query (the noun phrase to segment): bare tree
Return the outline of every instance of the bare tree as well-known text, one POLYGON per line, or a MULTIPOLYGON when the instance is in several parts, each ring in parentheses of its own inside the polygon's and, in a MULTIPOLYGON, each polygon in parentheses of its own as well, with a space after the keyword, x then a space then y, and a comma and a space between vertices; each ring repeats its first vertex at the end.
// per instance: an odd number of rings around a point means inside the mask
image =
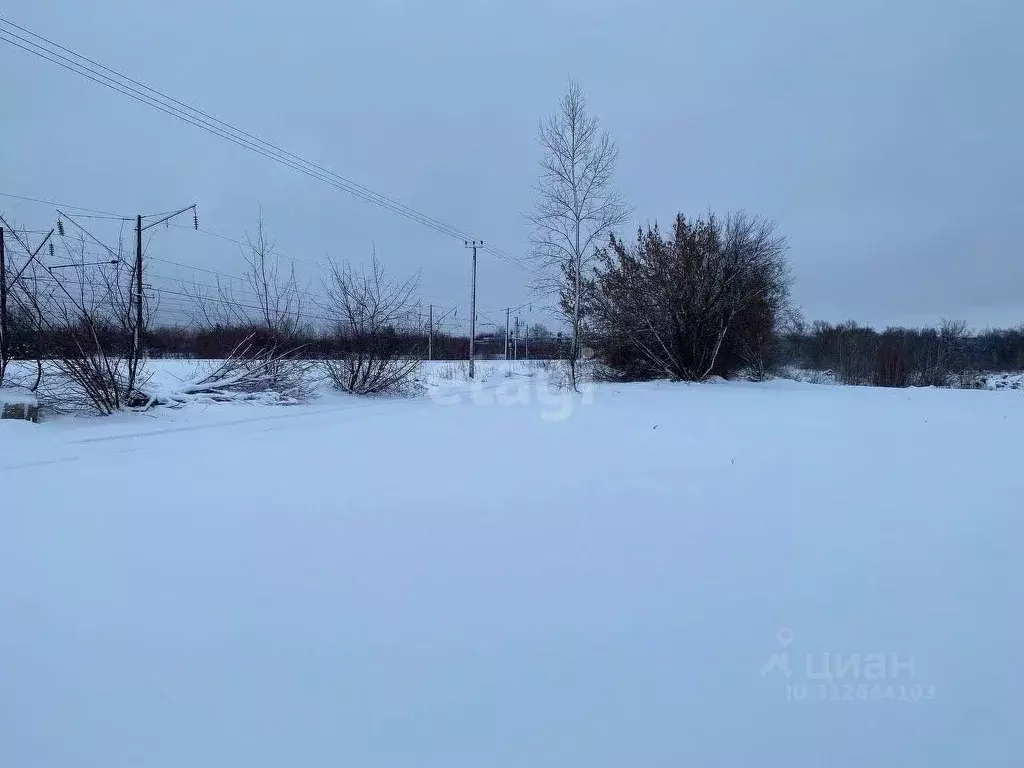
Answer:
POLYGON ((92 236, 71 219, 61 218, 78 229, 77 236, 61 238, 69 272, 58 271, 45 263, 39 255, 42 245, 32 249, 23 235, 13 232, 15 241, 24 252, 25 258, 11 277, 11 295, 17 307, 22 330, 32 337, 31 347, 36 359, 36 378, 29 388, 49 400, 50 407, 73 409, 90 406, 101 413, 112 413, 131 402, 141 376, 143 361, 138 345, 134 343, 136 314, 130 311, 134 294, 134 272, 121 270, 119 261, 113 276, 101 270, 119 258, 121 252, 108 249, 110 258, 93 261, 86 256, 86 236, 92 236), (47 387, 43 388, 43 357, 50 361, 51 376, 47 387))
POLYGON ((126 257, 120 238, 116 249, 106 246, 69 217, 61 216, 62 223, 75 228, 74 233, 61 231, 62 263, 46 262, 20 236, 15 239, 28 257, 17 271, 12 293, 23 325, 33 333, 37 358, 36 389, 47 406, 56 410, 90 409, 105 415, 127 408, 144 409, 157 405, 178 405, 197 399, 212 401, 251 399, 283 403, 297 402, 312 393, 307 375, 313 364, 300 358, 301 294, 293 275, 279 280, 276 264, 268 264, 272 248, 264 235, 261 219, 258 237, 251 242, 250 281, 259 297, 259 315, 254 323, 262 332, 258 341, 251 329, 224 360, 176 388, 154 392, 145 371, 144 345, 137 342, 158 308, 144 293, 142 325, 138 326, 135 260, 126 257))
MULTIPOLYGON (((145 402, 145 357, 140 337, 156 309, 143 295, 142 327, 138 325, 134 260, 125 258, 120 238, 116 250, 102 243, 71 218, 60 214, 61 264, 48 263, 39 255, 41 246, 31 249, 23 236, 15 239, 27 257, 13 277, 12 294, 18 308, 23 331, 32 339, 24 348, 36 357, 36 377, 30 387, 48 407, 58 410, 92 409, 104 415, 145 402), (65 225, 74 228, 74 233, 65 233, 65 225), (99 252, 87 250, 97 245, 103 249, 99 252)), ((50 243, 49 256, 55 255, 50 243)))
POLYGON ((8 278, 6 269, 7 261, 5 250, 4 229, 0 227, 0 387, 3 386, 10 356, 10 334, 8 322, 8 289, 11 282, 8 278))
POLYGON ((601 130, 598 117, 588 113, 585 95, 578 81, 571 80, 556 113, 539 126, 539 139, 543 152, 534 208, 530 219, 534 228, 532 236, 533 255, 543 275, 536 287, 559 297, 559 305, 572 328, 572 342, 568 359, 571 386, 578 388, 578 363, 582 349, 583 311, 583 285, 595 262, 595 247, 604 240, 612 229, 624 223, 629 212, 622 197, 612 186, 618 151, 608 132, 601 130))
POLYGON ((4 227, 7 236, 3 255, 5 260, 5 292, 7 301, 5 331, 0 348, 0 386, 4 383, 8 365, 15 357, 25 360, 31 358, 35 360, 36 376, 30 385, 24 376, 12 376, 9 382, 14 386, 24 388, 34 393, 38 388, 42 377, 42 321, 39 298, 41 294, 38 265, 32 256, 49 240, 50 234, 34 248, 29 246, 28 233, 22 232, 0 215, 0 226, 4 227), (20 258, 11 255, 19 249, 21 253, 20 258))
POLYGON ((417 310, 415 295, 419 282, 418 274, 404 281, 390 280, 374 255, 370 270, 358 270, 348 263, 331 262, 331 274, 323 286, 327 299, 322 309, 334 320, 333 355, 323 363, 325 372, 337 388, 356 394, 377 394, 397 392, 408 385, 421 363, 424 350, 409 350, 400 333, 416 324, 417 310))
MULTIPOLYGON (((84 268, 74 271, 79 275, 83 290, 87 281, 91 284, 92 294, 87 298, 83 292, 80 298, 80 306, 101 323, 111 327, 125 346, 123 353, 127 377, 124 387, 127 401, 138 401, 141 397, 138 390, 145 381, 144 371, 146 360, 145 330, 151 325, 158 306, 158 298, 151 298, 144 289, 141 297, 137 295, 136 262, 125 253, 123 239, 119 237, 116 250, 106 249, 111 258, 108 264, 100 265, 92 272, 84 268), (142 323, 140 327, 136 306, 137 300, 142 302, 142 323)), ((85 262, 85 235, 78 240, 78 259, 85 262)), ((113 354, 121 353, 121 349, 112 349, 113 354)))
POLYGON ((305 289, 299 284, 293 264, 287 271, 282 268, 281 257, 276 251, 276 244, 268 237, 261 208, 258 215, 255 236, 247 235, 241 254, 245 264, 243 281, 247 289, 240 300, 229 283, 218 280, 213 290, 197 284, 187 290, 193 306, 193 322, 200 327, 225 329, 233 327, 244 329, 249 342, 235 347, 229 356, 232 361, 244 362, 259 374, 258 378, 265 388, 296 400, 307 398, 313 390, 307 379, 313 365, 300 357, 303 347, 302 339, 310 329, 305 313, 305 289))
POLYGON ((24 358, 33 360, 35 369, 34 380, 24 382, 23 386, 33 393, 37 392, 42 382, 45 341, 44 317, 40 300, 42 293, 39 266, 33 261, 25 266, 21 272, 14 292, 19 310, 16 314, 24 340, 24 358))
POLYGON ((134 259, 125 258, 121 239, 116 250, 104 246, 108 260, 93 261, 87 250, 88 233, 79 227, 78 237, 61 237, 65 257, 71 269, 58 271, 41 263, 49 289, 42 297, 40 312, 47 342, 46 349, 54 374, 43 393, 51 406, 60 410, 90 408, 104 415, 144 403, 147 398, 141 391, 146 384, 144 346, 136 341, 152 318, 155 307, 144 298, 143 324, 140 329, 135 309, 136 291, 134 259))
POLYGON ((299 286, 293 263, 287 273, 282 272, 280 258, 275 252, 276 243, 269 240, 264 224, 262 208, 258 215, 256 237, 246 236, 248 253, 244 255, 247 267, 245 275, 248 284, 256 298, 260 321, 276 338, 279 343, 293 340, 303 328, 303 302, 304 292, 299 286))
POLYGON ((268 237, 262 210, 258 213, 256 235, 246 235, 246 245, 240 249, 245 265, 243 281, 247 289, 243 298, 239 298, 229 283, 218 280, 212 291, 197 284, 187 291, 193 305, 195 323, 205 327, 228 326, 250 326, 264 330, 275 344, 286 346, 295 341, 307 328, 304 299, 306 292, 300 284, 295 273, 294 264, 286 271, 282 268, 281 257, 276 251, 276 243, 268 237))

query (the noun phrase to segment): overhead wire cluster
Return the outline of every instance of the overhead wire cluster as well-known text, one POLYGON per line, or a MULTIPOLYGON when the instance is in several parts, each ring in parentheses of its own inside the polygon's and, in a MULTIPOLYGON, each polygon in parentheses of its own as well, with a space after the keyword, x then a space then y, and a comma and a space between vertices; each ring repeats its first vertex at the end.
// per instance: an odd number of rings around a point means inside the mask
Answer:
MULTIPOLYGON (((191 325, 202 320, 204 307, 226 307, 237 318, 251 317, 262 310, 257 290, 249 277, 146 254, 143 293, 150 301, 156 323, 167 325, 191 325), (176 274, 167 274, 163 267, 173 267, 176 274)), ((48 244, 48 260, 35 259, 43 271, 32 278, 45 285, 71 287, 76 292, 94 296, 107 288, 102 269, 128 263, 130 258, 120 243, 115 248, 108 245, 77 221, 79 214, 73 216, 59 209, 53 234, 62 246, 62 253, 55 253, 52 239, 48 244)), ((335 320, 325 308, 330 306, 330 299, 324 292, 316 290, 310 285, 296 287, 303 306, 302 319, 322 324, 332 324, 335 320)), ((455 332, 453 325, 465 311, 463 307, 434 303, 434 332, 455 332)), ((330 272, 329 266, 292 258, 276 252, 268 254, 280 260, 304 263, 330 272)), ((246 246, 246 241, 201 228, 201 233, 246 246)), ((1 196, 50 205, 53 201, 0 192, 1 196)), ((131 219, 99 211, 93 215, 116 219, 131 219)), ((35 234, 36 230, 19 230, 18 235, 35 234)), ((69 210, 93 210, 64 205, 69 210)), ((431 297, 418 295, 419 300, 431 297)), ((420 314, 428 316, 425 308, 420 314)))
MULTIPOLYGON (((98 84, 242 148, 257 154, 449 237, 465 241, 478 240, 472 234, 334 172, 320 164, 306 159, 248 131, 237 127, 213 115, 117 71, 10 20, 0 15, 0 40, 98 84)), ((524 260, 484 241, 483 250, 508 263, 536 275, 538 271, 524 260)), ((108 216, 106 212, 82 209, 86 214, 108 216)))
MULTIPOLYGON (((176 119, 333 187, 452 238, 481 243, 481 250, 536 276, 540 273, 530 264, 485 241, 479 241, 470 233, 334 172, 322 165, 308 160, 254 134, 100 63, 0 15, 0 40, 176 119)), ((160 299, 158 314, 163 318, 181 319, 204 290, 204 300, 213 303, 229 303, 237 309, 258 310, 254 291, 244 277, 148 255, 146 259, 174 267, 177 274, 173 276, 145 270, 146 290, 160 299), (201 281, 195 277, 196 272, 216 279, 216 284, 201 281), (190 278, 181 276, 181 269, 191 273, 190 278), (236 291, 242 298, 233 298, 236 291)), ((132 221, 134 217, 82 206, 74 206, 12 193, 0 192, 0 196, 46 205, 74 212, 75 218, 132 221)), ((245 247, 248 242, 214 231, 200 228, 196 220, 193 227, 206 235, 245 247)), ((469 318, 465 308, 436 306, 442 321, 448 317, 457 318, 461 308, 463 318, 469 318)), ((510 309, 477 310, 477 318, 485 318, 494 326, 501 326, 490 314, 509 313, 510 309)), ((279 257, 329 272, 330 266, 274 253, 279 257)), ((324 306, 323 298, 307 288, 302 299, 314 306, 324 306)), ((112 255, 113 250, 89 233, 88 237, 112 255)), ((71 284, 73 275, 63 275, 58 279, 71 284)), ((82 286, 87 279, 83 270, 78 283, 82 286)), ((312 320, 327 321, 326 317, 310 316, 312 320)), ((186 227, 169 221, 167 226, 186 227)), ((51 275, 41 279, 56 279, 51 275)))
MULTIPOLYGON (((144 238, 146 290, 153 303, 156 322, 174 325, 188 325, 196 321, 198 302, 228 307, 240 311, 259 311, 258 298, 249 277, 149 254, 149 238, 144 238), (173 274, 166 274, 163 267, 172 268, 173 274)), ((54 207, 57 211, 56 236, 63 238, 68 258, 72 252, 67 245, 73 229, 83 242, 74 244, 74 257, 91 260, 86 266, 93 266, 112 258, 125 260, 130 257, 120 244, 115 248, 104 242, 78 221, 102 219, 117 222, 133 222, 135 217, 122 214, 4 191, 0 191, 0 197, 54 207)), ((433 306, 434 332, 469 333, 469 308, 467 304, 451 304, 438 297, 418 293, 422 305, 428 299, 433 306)), ((300 291, 308 320, 326 323, 334 321, 319 309, 330 304, 329 297, 309 283, 300 291)), ((477 308, 477 321, 497 329, 504 326, 506 312, 516 313, 533 304, 529 300, 515 307, 477 308)), ((58 279, 66 286, 99 288, 95 274, 69 270, 57 278, 46 274, 36 278, 46 284, 58 279)), ((165 226, 186 230, 197 230, 200 234, 247 249, 251 241, 198 226, 198 221, 190 225, 167 222, 165 226)), ((308 266, 324 272, 326 280, 332 269, 331 265, 289 256, 275 246, 267 253, 282 261, 308 266)), ((42 234, 47 230, 29 230, 18 228, 20 234, 42 234)), ((144 220, 166 215, 159 213, 143 216, 144 220)), ((79 264, 69 263, 61 266, 71 268, 79 264)), ((54 258, 51 241, 50 260, 54 258)), ((430 315, 423 309, 425 318, 430 315)))

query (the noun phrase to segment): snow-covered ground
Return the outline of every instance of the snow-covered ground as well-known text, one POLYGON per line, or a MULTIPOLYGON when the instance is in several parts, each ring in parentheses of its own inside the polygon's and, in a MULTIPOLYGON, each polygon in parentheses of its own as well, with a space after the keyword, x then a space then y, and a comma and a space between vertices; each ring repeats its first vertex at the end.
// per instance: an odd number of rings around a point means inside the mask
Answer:
POLYGON ((1017 390, 1024 390, 1024 373, 1016 372, 1005 372, 1003 373, 987 373, 982 375, 983 388, 994 390, 1002 390, 1006 389, 1017 390))
POLYGON ((0 766, 16 768, 125 767, 402 766, 1016 766, 1021 717, 1024 475, 1021 471, 1024 401, 1019 392, 870 389, 789 382, 605 385, 568 398, 543 388, 544 371, 484 364, 486 384, 468 388, 457 366, 429 372, 430 396, 399 400, 326 397, 308 405, 268 408, 243 403, 118 417, 0 425, 0 766))

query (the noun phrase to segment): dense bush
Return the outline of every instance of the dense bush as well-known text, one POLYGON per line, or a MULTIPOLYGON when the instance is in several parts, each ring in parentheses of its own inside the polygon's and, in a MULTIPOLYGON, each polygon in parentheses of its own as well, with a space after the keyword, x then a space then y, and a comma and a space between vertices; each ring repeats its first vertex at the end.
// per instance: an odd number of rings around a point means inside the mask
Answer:
POLYGON ((627 379, 662 377, 697 382, 714 375, 729 375, 748 365, 764 373, 775 355, 777 325, 788 298, 789 279, 785 255, 788 246, 769 221, 739 213, 720 218, 713 215, 691 221, 677 215, 671 238, 664 238, 656 226, 640 231, 632 248, 613 236, 599 255, 600 263, 588 291, 588 312, 598 358, 615 377, 627 379))

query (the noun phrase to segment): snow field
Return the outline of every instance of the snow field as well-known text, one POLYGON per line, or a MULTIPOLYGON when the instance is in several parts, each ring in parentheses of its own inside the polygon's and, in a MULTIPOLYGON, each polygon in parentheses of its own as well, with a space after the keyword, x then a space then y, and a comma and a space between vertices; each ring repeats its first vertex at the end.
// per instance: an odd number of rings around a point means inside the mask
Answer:
POLYGON ((709 766, 1015 765, 1021 665, 1021 505, 1020 440, 1024 403, 1016 392, 847 388, 790 382, 604 385, 570 399, 557 419, 524 365, 522 390, 496 365, 476 393, 456 374, 431 380, 431 396, 394 401, 328 397, 309 405, 270 409, 243 404, 139 416, 3 425, 0 434, 0 764, 28 768, 81 765, 130 766, 709 766), (862 661, 879 656, 887 662, 870 677, 862 661))

